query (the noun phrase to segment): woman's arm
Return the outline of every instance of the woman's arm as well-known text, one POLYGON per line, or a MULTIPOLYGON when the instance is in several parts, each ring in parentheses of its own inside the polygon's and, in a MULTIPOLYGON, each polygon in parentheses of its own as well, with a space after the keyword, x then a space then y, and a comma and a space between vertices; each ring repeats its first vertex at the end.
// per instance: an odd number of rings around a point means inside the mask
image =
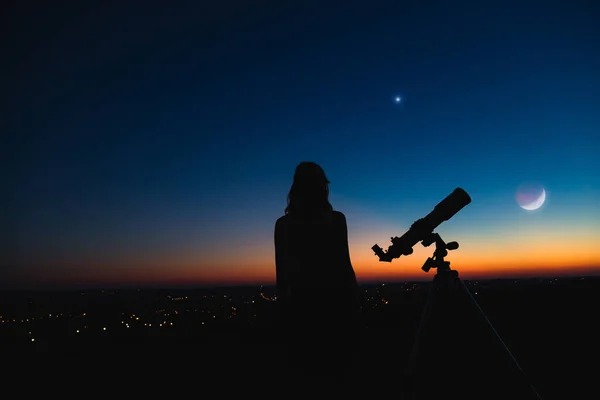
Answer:
POLYGON ((353 315, 360 320, 361 309, 362 309, 361 303, 362 293, 358 284, 354 270, 351 262, 348 241, 348 231, 346 219, 344 214, 340 212, 340 239, 341 245, 340 252, 340 256, 343 260, 344 265, 346 266, 346 270, 349 288, 353 293, 354 310, 357 313, 353 315))
POLYGON ((357 285, 355 273, 352 266, 349 250, 348 237, 348 231, 346 219, 344 213, 338 212, 339 217, 340 235, 339 239, 340 247, 339 252, 341 260, 347 268, 351 284, 357 285))
POLYGON ((277 298, 282 299, 286 291, 285 278, 285 258, 284 256, 285 252, 285 248, 283 225, 281 218, 276 221, 275 227, 274 237, 275 253, 276 275, 276 282, 277 298))

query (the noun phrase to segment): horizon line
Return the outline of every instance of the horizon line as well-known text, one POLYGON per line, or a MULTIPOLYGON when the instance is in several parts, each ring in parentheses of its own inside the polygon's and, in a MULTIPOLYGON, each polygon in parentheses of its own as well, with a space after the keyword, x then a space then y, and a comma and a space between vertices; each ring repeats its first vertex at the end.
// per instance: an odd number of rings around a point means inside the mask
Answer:
MULTIPOLYGON (((8 288, 0 288, 0 292, 56 291, 93 291, 134 290, 169 290, 192 289, 214 289, 239 288, 275 287, 275 282, 265 283, 237 282, 239 283, 221 283, 159 284, 122 284, 102 285, 104 284, 78 286, 74 285, 47 285, 27 286, 8 288)), ((564 279, 581 279, 600 278, 600 272, 591 274, 568 274, 537 276, 515 276, 472 278, 460 278, 464 281, 477 281, 484 282, 488 281, 519 280, 541 280, 564 279)), ((431 282, 434 275, 430 275, 421 279, 409 279, 367 280, 359 282, 359 286, 364 285, 373 285, 407 283, 422 283, 431 282)))

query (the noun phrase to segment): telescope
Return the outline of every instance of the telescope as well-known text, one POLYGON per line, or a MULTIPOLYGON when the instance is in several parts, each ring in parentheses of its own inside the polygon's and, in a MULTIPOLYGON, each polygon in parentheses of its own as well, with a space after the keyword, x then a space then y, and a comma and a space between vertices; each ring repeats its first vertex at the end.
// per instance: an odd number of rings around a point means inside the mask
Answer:
POLYGON ((521 375, 531 392, 538 399, 542 400, 537 391, 511 352, 466 286, 459 277, 458 271, 450 268, 450 262, 445 260, 449 250, 454 250, 458 248, 458 242, 445 242, 435 230, 441 223, 450 219, 460 210, 471 202, 471 198, 466 191, 461 188, 456 188, 453 192, 435 206, 433 210, 426 216, 414 222, 406 233, 399 237, 391 237, 392 244, 385 252, 376 244, 371 248, 381 261, 388 262, 403 255, 409 255, 413 253, 413 248, 419 241, 425 248, 435 243, 435 250, 432 257, 428 258, 422 267, 423 271, 428 272, 433 268, 437 270, 428 294, 426 303, 423 309, 413 346, 405 373, 407 394, 415 394, 416 385, 423 382, 425 387, 430 387, 430 366, 426 363, 423 371, 423 364, 418 369, 417 358, 421 345, 424 327, 429 325, 429 319, 433 314, 438 320, 432 328, 447 327, 442 332, 434 331, 432 336, 427 336, 430 340, 429 344, 445 359, 454 360, 461 350, 453 352, 445 352, 452 349, 451 343, 454 341, 450 335, 450 331, 461 336, 460 330, 452 329, 458 324, 453 320, 452 305, 461 303, 458 288, 462 288, 483 319, 499 341, 521 375), (423 381, 416 379, 424 370, 427 378, 423 381), (435 313, 431 310, 438 307, 442 309, 435 313))
MULTIPOLYGON (((436 239, 432 239, 433 230, 443 222, 448 220, 454 216, 460 210, 471 202, 471 198, 467 192, 461 188, 456 188, 453 192, 435 206, 433 210, 425 217, 417 220, 412 224, 409 230, 400 237, 391 237, 392 245, 385 251, 376 244, 371 248, 379 258, 379 262, 391 262, 393 258, 398 258, 402 255, 409 255, 413 253, 413 247, 420 241, 424 246, 428 246, 436 239)), ((454 248, 454 243, 447 243, 454 248)))

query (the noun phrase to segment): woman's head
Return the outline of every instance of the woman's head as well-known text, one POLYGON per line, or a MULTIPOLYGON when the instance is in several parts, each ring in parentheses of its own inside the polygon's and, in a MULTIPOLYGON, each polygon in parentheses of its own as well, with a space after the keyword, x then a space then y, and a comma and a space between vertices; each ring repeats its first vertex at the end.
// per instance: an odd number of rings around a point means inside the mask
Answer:
POLYGON ((302 215, 315 214, 319 214, 326 211, 334 210, 329 202, 329 191, 328 186, 329 182, 322 168, 317 164, 313 162, 301 162, 296 168, 293 183, 288 195, 287 202, 288 204, 285 210, 285 214, 302 215))

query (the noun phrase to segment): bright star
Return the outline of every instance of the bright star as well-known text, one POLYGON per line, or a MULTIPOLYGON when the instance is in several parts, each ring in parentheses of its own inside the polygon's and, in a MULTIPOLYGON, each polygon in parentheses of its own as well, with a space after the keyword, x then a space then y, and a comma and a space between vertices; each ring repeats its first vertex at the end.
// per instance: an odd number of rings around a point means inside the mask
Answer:
POLYGON ((396 96, 395 98, 395 102, 398 103, 402 102, 401 101, 401 97, 400 96, 396 96))

